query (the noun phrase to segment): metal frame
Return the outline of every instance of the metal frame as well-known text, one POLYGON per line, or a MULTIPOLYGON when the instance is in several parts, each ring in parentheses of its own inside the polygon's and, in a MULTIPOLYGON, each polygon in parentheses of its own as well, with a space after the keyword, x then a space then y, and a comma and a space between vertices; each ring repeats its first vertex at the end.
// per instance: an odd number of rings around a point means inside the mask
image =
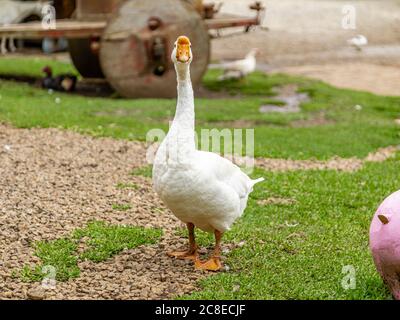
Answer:
MULTIPOLYGON (((107 24, 107 21, 81 21, 67 19, 69 20, 57 20, 56 25, 56 29, 43 29, 41 22, 33 22, 0 27, 0 36, 31 39, 52 38, 66 37, 67 38, 81 38, 100 37, 107 24)), ((204 20, 209 30, 237 27, 244 27, 246 28, 259 25, 258 18, 228 17, 225 18, 217 18, 204 20)))
POLYGON ((100 37, 107 24, 105 21, 83 21, 71 20, 57 20, 56 25, 56 29, 43 29, 41 22, 27 22, 29 23, 11 25, 0 27, 0 36, 29 39, 56 38, 62 37, 71 38, 77 38, 100 37))

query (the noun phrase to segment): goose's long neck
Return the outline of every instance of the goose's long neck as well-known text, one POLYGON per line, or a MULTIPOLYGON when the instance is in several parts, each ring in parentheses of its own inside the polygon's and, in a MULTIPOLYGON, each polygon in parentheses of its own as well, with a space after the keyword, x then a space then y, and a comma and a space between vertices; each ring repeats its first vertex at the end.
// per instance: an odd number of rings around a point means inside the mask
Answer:
POLYGON ((171 142, 175 140, 177 150, 179 154, 186 154, 195 150, 194 128, 195 124, 194 97, 192 85, 190 77, 190 71, 188 63, 180 65, 176 65, 177 79, 178 84, 177 89, 178 94, 176 112, 168 136, 171 142))

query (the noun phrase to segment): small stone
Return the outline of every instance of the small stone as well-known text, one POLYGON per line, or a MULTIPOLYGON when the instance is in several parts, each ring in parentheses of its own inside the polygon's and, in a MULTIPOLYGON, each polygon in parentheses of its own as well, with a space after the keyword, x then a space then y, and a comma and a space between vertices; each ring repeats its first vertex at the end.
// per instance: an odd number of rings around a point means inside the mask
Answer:
POLYGON ((127 145, 122 145, 124 146, 120 146, 117 151, 119 153, 123 153, 123 154, 127 153, 129 149, 127 145))
POLYGON ((27 298, 31 300, 43 300, 45 297, 45 292, 43 288, 39 287, 34 287, 36 288, 31 288, 27 293, 27 298))
POLYGON ((143 288, 141 291, 143 296, 146 297, 150 294, 151 290, 150 292, 150 288, 146 287, 147 288, 143 288))

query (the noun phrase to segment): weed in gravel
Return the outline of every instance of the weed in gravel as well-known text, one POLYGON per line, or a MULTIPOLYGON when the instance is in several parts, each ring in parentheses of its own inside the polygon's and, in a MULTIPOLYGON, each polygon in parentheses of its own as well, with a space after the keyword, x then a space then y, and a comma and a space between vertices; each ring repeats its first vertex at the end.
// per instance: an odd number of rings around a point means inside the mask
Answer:
POLYGON ((124 211, 126 211, 132 208, 133 207, 129 204, 113 204, 112 207, 113 210, 124 211))
POLYGON ((34 255, 40 258, 41 262, 35 266, 26 265, 19 271, 13 271, 13 276, 19 276, 25 282, 38 282, 50 277, 53 269, 54 271, 54 279, 60 281, 66 281, 69 279, 79 277, 80 271, 78 264, 79 261, 88 260, 95 262, 101 262, 117 254, 126 249, 132 249, 141 245, 156 243, 161 236, 162 232, 160 229, 152 229, 134 226, 114 225, 108 225, 104 222, 100 221, 92 221, 84 228, 75 230, 69 238, 60 239, 49 241, 41 241, 34 244, 35 250, 34 255), (78 245, 83 242, 85 249, 80 255, 78 252, 78 245))
POLYGON ((138 176, 143 176, 149 178, 153 177, 152 176, 152 166, 145 166, 143 167, 135 168, 135 169, 131 171, 131 175, 138 176))
POLYGON ((26 281, 41 281, 47 274, 45 266, 55 269, 55 279, 61 281, 65 281, 70 278, 74 278, 80 276, 80 270, 77 264, 78 262, 78 258, 76 252, 77 248, 77 244, 73 241, 69 239, 58 239, 53 241, 40 241, 35 244, 35 256, 41 259, 41 263, 33 267, 29 266, 24 266, 21 272, 22 279, 26 281))
POLYGON ((125 226, 119 226, 107 225, 101 221, 95 221, 89 223, 85 229, 79 229, 74 231, 73 238, 77 240, 87 238, 85 244, 88 248, 79 257, 84 260, 86 259, 96 262, 101 262, 117 254, 125 249, 131 249, 144 244, 155 244, 161 235, 161 229, 146 229, 141 227, 125 226))
POLYGON ((139 186, 137 184, 131 183, 118 183, 116 186, 117 189, 139 189, 139 186))

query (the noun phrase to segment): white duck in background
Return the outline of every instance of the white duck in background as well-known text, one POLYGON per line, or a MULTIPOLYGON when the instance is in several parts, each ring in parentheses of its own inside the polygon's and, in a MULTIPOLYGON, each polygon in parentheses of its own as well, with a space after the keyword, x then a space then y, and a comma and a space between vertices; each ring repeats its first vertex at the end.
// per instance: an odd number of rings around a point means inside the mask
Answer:
POLYGON ((229 230, 234 221, 242 215, 247 205, 248 197, 256 183, 263 181, 263 178, 252 180, 235 165, 228 160, 216 154, 197 150, 195 146, 195 123, 194 98, 190 74, 190 65, 193 58, 190 41, 187 37, 181 36, 176 41, 172 56, 177 75, 178 93, 176 113, 168 134, 161 144, 155 156, 153 167, 153 181, 154 189, 173 214, 187 225, 189 233, 189 250, 182 252, 170 252, 170 256, 183 259, 193 259, 197 269, 216 271, 222 268, 220 257, 221 251, 220 245, 222 236, 225 231, 229 230), (215 234, 216 243, 212 257, 207 262, 201 262, 198 257, 194 231, 195 227, 215 234))
MULTIPOLYGON (((25 19, 33 15, 40 17, 42 16, 42 11, 43 7, 52 3, 48 1, 29 1, 7 0, 0 0, 0 26, 8 26, 6 25, 21 23, 25 19)), ((8 50, 6 45, 7 37, 3 36, 0 41, 0 48, 1 54, 6 54, 8 50)), ((9 48, 11 52, 15 52, 17 49, 14 42, 14 38, 10 36, 9 41, 9 48)))
POLYGON ((242 78, 255 71, 257 62, 256 61, 256 57, 259 53, 259 49, 253 48, 246 56, 244 59, 242 59, 221 64, 221 68, 224 70, 224 74, 218 79, 221 80, 234 79, 238 79, 242 78))
POLYGON ((363 46, 366 46, 368 43, 368 39, 363 35, 358 35, 354 37, 354 38, 347 40, 348 44, 354 47, 358 50, 361 51, 363 46))

